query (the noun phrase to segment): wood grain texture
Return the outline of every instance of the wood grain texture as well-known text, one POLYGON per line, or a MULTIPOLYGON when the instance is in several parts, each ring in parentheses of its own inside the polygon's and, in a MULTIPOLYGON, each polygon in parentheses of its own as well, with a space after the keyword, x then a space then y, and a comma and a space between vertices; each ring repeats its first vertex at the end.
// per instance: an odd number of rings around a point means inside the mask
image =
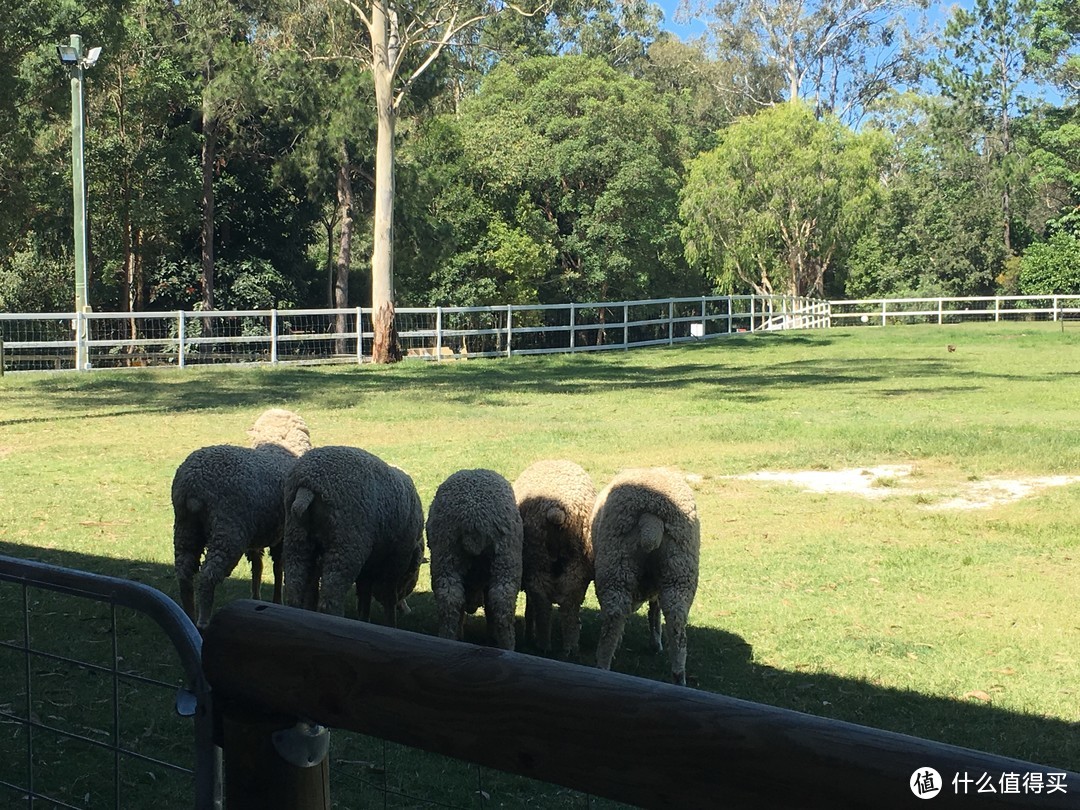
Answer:
POLYGON ((232 602, 216 614, 204 636, 204 668, 218 702, 292 716, 377 737, 645 807, 670 808, 908 808, 916 801, 909 786, 916 769, 934 767, 947 783, 932 806, 949 806, 1070 808, 1080 806, 1080 774, 695 690, 547 659, 466 644, 250 600, 232 602), (951 775, 966 771, 970 775, 1038 772, 1063 773, 1068 793, 954 795, 951 775))

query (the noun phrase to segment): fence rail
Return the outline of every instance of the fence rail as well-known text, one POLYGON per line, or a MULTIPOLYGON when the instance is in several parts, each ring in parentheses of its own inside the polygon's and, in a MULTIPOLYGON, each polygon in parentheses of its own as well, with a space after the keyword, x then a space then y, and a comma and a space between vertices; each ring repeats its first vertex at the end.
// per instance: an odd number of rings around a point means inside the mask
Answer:
MULTIPOLYGON (((953 324, 968 321, 1039 320, 1061 322, 1080 319, 1080 295, 835 300, 774 296, 743 295, 569 304, 472 307, 398 308, 395 323, 406 358, 436 360, 627 349, 709 339, 741 332, 910 323, 953 324)), ((146 313, 0 313, 0 370, 75 369, 79 335, 87 335, 86 353, 90 369, 158 365, 183 366, 212 363, 363 363, 370 359, 373 340, 371 310, 365 308, 223 311, 185 311, 146 313)))
MULTIPOLYGON (((91 368, 169 365, 179 367, 207 363, 364 362, 370 358, 374 334, 369 308, 343 309, 267 310, 134 313, 80 313, 0 314, 0 343, 3 347, 2 366, 10 371, 75 368, 78 335, 87 335, 85 355, 91 368)), ((738 332, 828 327, 828 302, 796 297, 727 296, 550 305, 513 305, 489 307, 397 308, 397 331, 405 357, 434 360, 624 349, 707 339, 738 332)))
MULTIPOLYGON (((250 600, 237 600, 215 613, 204 638, 204 668, 226 722, 233 711, 289 717, 373 736, 639 806, 661 808, 757 808, 911 807, 915 773, 930 766, 942 774, 973 772, 999 775, 1040 774, 1040 784, 1060 784, 1064 790, 1042 792, 1037 801, 1039 808, 1075 807, 1080 774, 871 728, 553 660, 496 650, 250 600)), ((1002 792, 978 795, 980 808, 1033 807, 1032 796, 1002 792)), ((968 797, 943 791, 936 799, 947 806, 966 806, 968 797)), ((225 736, 226 782, 231 781, 230 761, 236 754, 225 736)), ((266 808, 306 806, 274 802, 266 808)))

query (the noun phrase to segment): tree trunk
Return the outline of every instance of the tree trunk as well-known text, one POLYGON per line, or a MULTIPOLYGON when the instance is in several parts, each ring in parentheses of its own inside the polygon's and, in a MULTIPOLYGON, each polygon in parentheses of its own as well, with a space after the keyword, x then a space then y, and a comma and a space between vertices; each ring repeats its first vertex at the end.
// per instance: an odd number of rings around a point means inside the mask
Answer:
MULTIPOLYGON (((351 248, 353 232, 353 211, 354 199, 351 175, 351 166, 346 145, 343 140, 340 151, 340 161, 337 174, 337 203, 342 215, 340 235, 332 291, 332 308, 343 309, 349 306, 348 295, 349 272, 351 265, 351 248)), ((340 336, 347 331, 347 315, 340 313, 335 316, 335 330, 338 335, 335 351, 339 354, 347 354, 346 339, 340 336)), ((362 331, 358 323, 357 333, 362 331)))
POLYGON ((377 112, 373 249, 372 256, 372 305, 374 337, 372 358, 375 363, 399 362, 402 357, 395 326, 393 268, 394 172, 394 142, 397 111, 393 95, 393 67, 396 60, 397 41, 392 8, 388 13, 382 3, 376 2, 372 6, 371 27, 374 84, 377 112))

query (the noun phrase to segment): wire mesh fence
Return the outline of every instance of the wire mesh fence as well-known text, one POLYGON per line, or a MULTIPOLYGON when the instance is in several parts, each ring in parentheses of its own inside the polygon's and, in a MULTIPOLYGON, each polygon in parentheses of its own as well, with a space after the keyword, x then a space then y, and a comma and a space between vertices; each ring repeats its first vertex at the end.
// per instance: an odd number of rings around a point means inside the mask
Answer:
POLYGON ((197 632, 164 593, 133 583, 0 556, 0 806, 81 808, 124 808, 213 807, 220 780, 217 759, 210 739, 209 692, 202 680, 197 632))

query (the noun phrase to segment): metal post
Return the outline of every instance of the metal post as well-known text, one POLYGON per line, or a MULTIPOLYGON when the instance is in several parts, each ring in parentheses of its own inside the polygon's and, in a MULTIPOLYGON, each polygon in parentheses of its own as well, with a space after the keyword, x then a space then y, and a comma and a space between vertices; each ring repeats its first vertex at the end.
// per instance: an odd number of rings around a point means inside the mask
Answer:
POLYGON ((629 305, 625 303, 623 307, 624 325, 624 350, 629 349, 629 334, 628 315, 629 305))
POLYGON ((512 305, 507 305, 506 351, 506 356, 510 357, 512 353, 511 343, 512 341, 512 305))
POLYGON ((72 163, 75 287, 74 291, 76 318, 75 322, 76 368, 83 371, 89 368, 87 322, 84 316, 88 309, 88 266, 87 261, 88 247, 86 215, 86 193, 84 163, 84 130, 83 77, 84 61, 82 37, 73 33, 70 37, 70 46, 74 51, 76 58, 69 65, 72 107, 71 125, 72 133, 72 163))
POLYGON ((669 346, 673 344, 674 340, 673 332, 674 318, 674 304, 673 299, 669 299, 668 306, 668 342, 669 346))
POLYGON ((729 294, 727 297, 727 334, 731 334, 733 331, 733 307, 732 298, 729 294))
POLYGON ((749 331, 754 333, 755 329, 754 324, 756 295, 751 293, 750 300, 750 327, 749 331))
POLYGON ((571 301, 570 306, 569 322, 570 330, 569 347, 572 353, 575 348, 575 304, 571 301))

